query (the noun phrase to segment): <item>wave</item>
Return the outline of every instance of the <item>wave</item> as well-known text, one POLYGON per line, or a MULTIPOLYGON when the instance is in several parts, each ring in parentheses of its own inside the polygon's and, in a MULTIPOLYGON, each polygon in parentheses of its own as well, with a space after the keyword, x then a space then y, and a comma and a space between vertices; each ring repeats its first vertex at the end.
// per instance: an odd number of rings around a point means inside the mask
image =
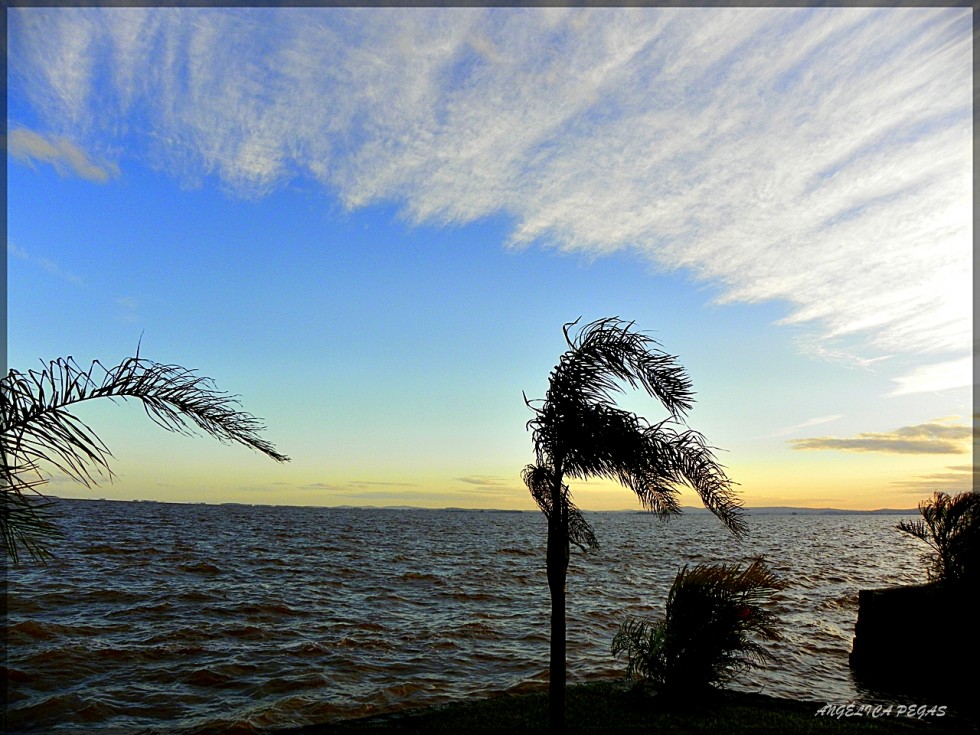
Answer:
POLYGON ((301 616, 306 614, 303 610, 297 609, 286 604, 285 603, 249 603, 232 608, 233 613, 249 617, 284 617, 301 616))
POLYGON ((249 640, 263 640, 274 636, 274 632, 268 628, 261 627, 250 625, 221 629, 221 635, 249 640))
POLYGON ((0 675, 9 687, 10 684, 20 684, 32 681, 34 677, 27 672, 4 666, 0 666, 0 675))
POLYGON ((48 731, 65 722, 73 722, 82 724, 103 722, 110 719, 122 710, 118 704, 111 703, 100 697, 83 697, 75 692, 52 695, 30 705, 8 710, 7 721, 8 732, 24 732, 34 730, 39 727, 48 731))
POLYGON ((184 572, 201 575, 216 575, 221 574, 222 570, 216 565, 206 562, 198 562, 191 564, 181 564, 177 566, 177 569, 184 572))
POLYGON ((315 641, 307 640, 291 646, 284 647, 283 652, 291 656, 304 657, 317 657, 327 655, 330 653, 329 649, 322 644, 315 641))
POLYGON ((90 636, 100 633, 103 629, 92 625, 75 625, 33 621, 28 620, 14 623, 6 628, 7 644, 15 644, 24 640, 49 641, 57 639, 72 638, 79 636, 90 636))
POLYGON ((194 686, 205 687, 219 687, 233 681, 233 677, 229 674, 223 673, 207 668, 198 669, 187 674, 183 681, 187 684, 194 686))
POLYGON ((107 613, 105 617, 112 618, 129 618, 142 615, 154 616, 174 610, 175 606, 170 602, 165 601, 161 602, 151 602, 143 605, 139 605, 117 609, 107 613))

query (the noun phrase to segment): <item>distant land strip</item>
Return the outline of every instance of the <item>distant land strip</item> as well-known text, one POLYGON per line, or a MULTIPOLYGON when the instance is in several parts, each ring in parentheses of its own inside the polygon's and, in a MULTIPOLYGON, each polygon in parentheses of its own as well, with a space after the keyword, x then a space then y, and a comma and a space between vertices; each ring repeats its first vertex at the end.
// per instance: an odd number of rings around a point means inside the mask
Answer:
MULTIPOLYGON (((100 498, 57 498, 57 496, 48 496, 59 500, 76 501, 126 502, 183 505, 196 505, 254 507, 297 507, 366 510, 398 510, 459 512, 540 513, 537 509, 507 509, 450 507, 434 508, 404 505, 375 506, 371 505, 305 506, 276 505, 265 503, 252 503, 229 502, 219 503, 197 502, 181 502, 137 499, 133 500, 124 500, 100 498)), ((785 506, 762 506, 758 507, 744 507, 743 511, 749 515, 896 515, 918 514, 918 508, 899 509, 887 508, 871 510, 854 510, 830 508, 816 508, 785 506)), ((652 512, 636 508, 616 510, 583 511, 589 513, 632 513, 648 515, 652 512)), ((711 512, 707 508, 696 506, 683 506, 680 512, 690 514, 707 514, 711 512)))

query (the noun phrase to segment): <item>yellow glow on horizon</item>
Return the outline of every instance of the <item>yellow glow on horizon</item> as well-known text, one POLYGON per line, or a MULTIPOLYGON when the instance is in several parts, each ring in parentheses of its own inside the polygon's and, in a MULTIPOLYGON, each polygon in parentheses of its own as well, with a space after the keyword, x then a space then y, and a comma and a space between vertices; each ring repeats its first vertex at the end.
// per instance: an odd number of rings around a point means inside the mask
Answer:
MULTIPOLYGON (((180 456, 162 457, 150 450, 134 452, 124 445, 112 464, 115 480, 90 489, 58 477, 41 491, 59 497, 157 500, 166 502, 314 506, 412 506, 430 508, 454 507, 533 511, 537 508, 520 478, 521 463, 485 467, 459 459, 456 466, 440 466, 426 470, 394 463, 385 467, 353 461, 346 465, 325 467, 306 457, 282 465, 242 448, 223 446, 207 439, 163 436, 162 441, 182 450, 180 456)), ((935 490, 958 492, 969 488, 973 476, 963 469, 973 463, 971 454, 925 455, 788 450, 747 463, 727 458, 728 473, 738 484, 735 490, 745 507, 785 506, 853 510, 873 510, 883 508, 913 508, 935 490)), ((569 481, 576 504, 584 510, 625 510, 641 508, 634 494, 615 482, 599 480, 584 482, 569 481)), ((699 496, 685 487, 679 499, 682 506, 702 506, 699 496)))

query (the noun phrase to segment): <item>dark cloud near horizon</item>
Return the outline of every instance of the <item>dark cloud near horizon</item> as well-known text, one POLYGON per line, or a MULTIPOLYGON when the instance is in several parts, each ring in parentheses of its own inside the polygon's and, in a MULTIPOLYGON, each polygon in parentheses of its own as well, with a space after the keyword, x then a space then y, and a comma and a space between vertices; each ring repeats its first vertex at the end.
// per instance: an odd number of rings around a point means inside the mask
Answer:
POLYGON ((459 482, 482 487, 495 488, 499 488, 512 487, 514 483, 511 479, 489 476, 465 476, 454 478, 459 482))
POLYGON ((972 465, 948 465, 945 472, 939 472, 916 476, 908 480, 898 481, 891 483, 900 487, 907 488, 911 491, 923 491, 927 492, 942 491, 952 494, 973 490, 974 486, 973 477, 977 468, 972 465))
POLYGON ((7 152, 14 158, 32 166, 37 162, 49 164, 62 176, 72 173, 80 178, 97 183, 105 183, 120 176, 119 166, 113 163, 99 163, 91 159, 87 153, 63 136, 47 136, 25 128, 17 128, 9 132, 7 140, 7 152))
POLYGON ((791 440, 790 444, 797 450, 834 450, 864 452, 878 452, 902 454, 960 454, 968 452, 962 440, 972 437, 972 428, 968 426, 927 423, 903 427, 887 433, 860 433, 853 438, 817 437, 791 440))

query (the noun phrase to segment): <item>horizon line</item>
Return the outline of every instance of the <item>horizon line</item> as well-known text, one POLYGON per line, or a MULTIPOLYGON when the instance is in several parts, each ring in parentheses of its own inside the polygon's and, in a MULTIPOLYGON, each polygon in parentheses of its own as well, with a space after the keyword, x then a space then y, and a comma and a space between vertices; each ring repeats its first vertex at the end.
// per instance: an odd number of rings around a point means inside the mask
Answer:
MULTIPOLYGON (((204 501, 174 501, 143 499, 77 498, 48 495, 50 499, 92 502, 120 502, 188 505, 262 507, 319 508, 387 510, 406 510, 472 512, 540 513, 540 509, 471 508, 456 506, 434 507, 407 505, 402 504, 394 505, 343 504, 337 505, 300 505, 265 503, 253 503, 230 501, 217 503, 204 501)), ((917 514, 918 508, 847 509, 831 507, 787 506, 742 506, 744 512, 774 512, 818 514, 823 513, 848 514, 917 514)), ((634 508, 595 510, 581 509, 588 513, 631 513, 657 515, 654 511, 634 508)), ((682 506, 680 513, 689 512, 707 514, 710 510, 701 506, 682 506)))

